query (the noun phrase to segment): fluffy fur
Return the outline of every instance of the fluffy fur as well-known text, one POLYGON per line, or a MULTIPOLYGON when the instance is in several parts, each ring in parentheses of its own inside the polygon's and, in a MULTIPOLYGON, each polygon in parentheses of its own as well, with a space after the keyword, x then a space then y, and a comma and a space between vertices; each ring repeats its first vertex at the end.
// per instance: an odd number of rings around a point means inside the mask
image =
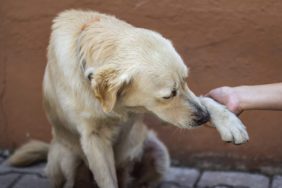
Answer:
POLYGON ((39 161, 46 161, 49 149, 49 144, 47 144, 43 142, 35 140, 31 140, 26 144, 16 150, 14 154, 8 159, 8 163, 14 166, 27 166, 39 161))
POLYGON ((187 85, 188 69, 170 41, 166 39, 158 33, 150 30, 135 27, 114 17, 96 12, 70 10, 62 13, 54 20, 48 51, 48 63, 46 67, 43 84, 43 91, 44 105, 48 118, 52 125, 53 137, 48 154, 47 173, 52 182, 54 187, 73 187, 77 170, 81 163, 91 170, 98 187, 105 188, 149 186, 154 185, 162 177, 169 165, 169 157, 165 147, 152 132, 148 131, 142 120, 143 113, 151 113, 168 122, 180 128, 191 128, 196 127, 208 121, 210 116, 213 124, 218 130, 224 141, 231 141, 238 144, 248 141, 248 135, 242 123, 233 115, 223 107, 210 99, 196 97, 187 85))

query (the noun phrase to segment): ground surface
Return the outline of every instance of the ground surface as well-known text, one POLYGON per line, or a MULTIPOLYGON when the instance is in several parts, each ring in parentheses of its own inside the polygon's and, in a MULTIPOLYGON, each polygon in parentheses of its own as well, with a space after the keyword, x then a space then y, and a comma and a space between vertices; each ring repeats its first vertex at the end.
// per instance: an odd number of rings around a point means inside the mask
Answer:
MULTIPOLYGON (((198 169, 190 168, 171 167, 165 179, 161 184, 159 188, 282 188, 282 175, 275 175, 270 177, 262 174, 252 173, 247 172, 227 171, 202 171, 198 169)), ((46 188, 50 187, 49 181, 47 180, 46 176, 43 171, 45 165, 44 163, 27 168, 16 168, 8 166, 5 162, 5 155, 0 157, 0 188, 46 188)))

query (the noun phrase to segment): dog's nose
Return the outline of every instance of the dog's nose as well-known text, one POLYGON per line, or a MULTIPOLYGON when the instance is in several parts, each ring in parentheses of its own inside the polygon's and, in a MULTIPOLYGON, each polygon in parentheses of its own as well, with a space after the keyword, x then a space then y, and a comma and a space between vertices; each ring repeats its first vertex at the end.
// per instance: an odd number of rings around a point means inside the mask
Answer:
POLYGON ((195 122, 199 125, 201 125, 209 121, 210 119, 210 114, 207 112, 201 112, 196 115, 195 122))

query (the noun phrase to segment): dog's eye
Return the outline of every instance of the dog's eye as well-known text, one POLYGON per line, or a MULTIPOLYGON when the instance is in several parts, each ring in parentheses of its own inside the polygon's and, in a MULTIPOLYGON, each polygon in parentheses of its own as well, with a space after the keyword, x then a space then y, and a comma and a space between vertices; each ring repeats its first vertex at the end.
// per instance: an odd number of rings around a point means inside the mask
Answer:
POLYGON ((163 97, 163 99, 169 99, 174 97, 178 94, 177 93, 176 89, 173 89, 170 95, 170 96, 163 97))
POLYGON ((172 97, 170 96, 166 96, 168 97, 163 97, 163 99, 170 99, 172 97))
POLYGON ((91 81, 93 74, 91 72, 87 77, 89 81, 91 81))
POLYGON ((173 98, 174 97, 178 94, 177 93, 176 89, 174 89, 171 94, 173 98))

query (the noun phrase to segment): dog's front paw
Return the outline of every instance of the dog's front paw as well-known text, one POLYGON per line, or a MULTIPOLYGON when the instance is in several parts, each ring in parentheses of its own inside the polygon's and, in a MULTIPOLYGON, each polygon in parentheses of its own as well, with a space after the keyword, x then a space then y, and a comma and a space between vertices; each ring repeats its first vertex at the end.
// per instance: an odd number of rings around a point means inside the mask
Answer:
POLYGON ((242 123, 235 115, 230 112, 228 112, 228 116, 221 120, 217 120, 216 122, 213 122, 219 133, 223 141, 235 143, 233 144, 241 144, 246 143, 249 139, 249 137, 247 131, 245 127, 242 123))
POLYGON ((222 105, 209 98, 205 97, 200 97, 202 104, 206 107, 210 114, 211 118, 211 123, 215 126, 219 133, 223 141, 230 142, 236 144, 241 144, 246 143, 249 139, 249 137, 247 131, 245 127, 238 117, 227 109, 222 105))

